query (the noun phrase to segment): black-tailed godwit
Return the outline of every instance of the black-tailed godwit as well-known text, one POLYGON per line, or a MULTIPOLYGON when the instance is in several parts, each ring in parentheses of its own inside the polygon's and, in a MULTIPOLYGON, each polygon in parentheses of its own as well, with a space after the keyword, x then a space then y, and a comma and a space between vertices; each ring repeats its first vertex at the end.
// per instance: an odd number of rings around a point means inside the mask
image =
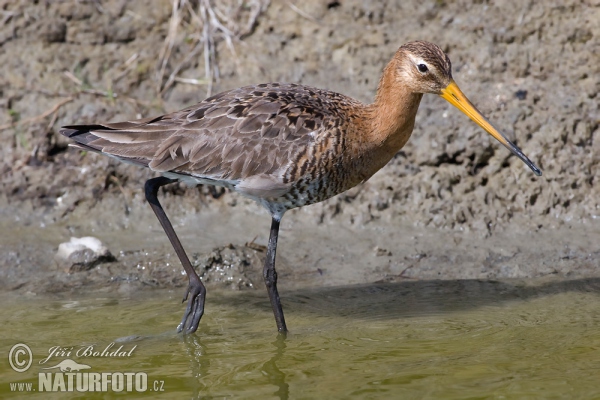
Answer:
POLYGON ((460 90, 452 78, 450 59, 437 45, 422 41, 414 41, 401 46, 383 71, 374 103, 366 104, 338 93, 297 84, 269 83, 243 87, 218 94, 184 110, 157 117, 124 122, 66 126, 59 132, 73 140, 79 148, 105 154, 122 161, 150 168, 162 175, 145 182, 145 195, 175 250, 190 281, 184 297, 189 302, 177 331, 189 333, 196 331, 204 311, 205 288, 190 262, 157 197, 159 187, 176 181, 223 186, 257 201, 269 211, 272 221, 263 274, 279 333, 287 331, 277 287, 275 260, 280 220, 287 210, 322 201, 345 191, 365 181, 381 168, 405 145, 413 130, 416 115, 423 93, 431 93, 441 96, 464 113, 518 157, 538 176, 542 173, 517 147, 489 123, 460 90))

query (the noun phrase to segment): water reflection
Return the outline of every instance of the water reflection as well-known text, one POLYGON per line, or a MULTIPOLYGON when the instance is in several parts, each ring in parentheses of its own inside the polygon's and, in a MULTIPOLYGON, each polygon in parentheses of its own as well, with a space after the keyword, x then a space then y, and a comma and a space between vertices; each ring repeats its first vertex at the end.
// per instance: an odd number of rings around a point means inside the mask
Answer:
POLYGON ((286 347, 286 335, 278 334, 276 340, 271 343, 274 347, 274 353, 272 358, 263 364, 261 371, 264 373, 268 380, 268 382, 278 387, 277 391, 273 393, 277 397, 282 400, 287 400, 289 397, 289 386, 286 382, 286 374, 281 371, 278 366, 278 362, 284 355, 286 347))
POLYGON ((196 335, 180 335, 181 340, 186 345, 184 346, 187 356, 190 361, 190 369, 192 376, 197 384, 193 388, 193 398, 200 398, 207 392, 207 387, 202 382, 202 378, 203 378, 209 375, 210 367, 210 357, 207 356, 206 348, 201 342, 201 338, 196 335))
MULTIPOLYGON (((220 374, 221 365, 216 365, 211 370, 211 359, 218 359, 225 343, 227 348, 232 346, 230 351, 234 353, 238 350, 235 346, 244 347, 249 344, 240 339, 237 344, 226 339, 220 343, 213 343, 206 345, 202 343, 202 337, 198 335, 178 335, 184 345, 186 356, 190 363, 190 370, 194 381, 193 390, 193 398, 206 398, 207 394, 214 391, 214 382, 221 380, 220 374)), ((289 396, 289 385, 286 381, 286 374, 277 366, 285 354, 286 346, 286 335, 277 334, 275 340, 269 344, 259 345, 256 349, 257 353, 255 357, 259 358, 265 353, 272 354, 268 360, 260 365, 253 366, 253 360, 249 364, 250 368, 241 369, 257 369, 266 380, 263 384, 268 384, 278 389, 271 394, 282 400, 287 400, 289 396)), ((228 373, 236 372, 233 367, 228 373)))

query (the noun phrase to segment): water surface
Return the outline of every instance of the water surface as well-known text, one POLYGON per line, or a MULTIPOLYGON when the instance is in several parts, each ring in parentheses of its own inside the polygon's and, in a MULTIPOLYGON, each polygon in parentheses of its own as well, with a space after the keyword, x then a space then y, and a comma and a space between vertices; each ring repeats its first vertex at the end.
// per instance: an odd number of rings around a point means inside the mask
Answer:
MULTIPOLYGON (((266 295, 262 290, 242 292, 209 292, 205 316, 197 334, 185 337, 174 332, 184 307, 177 304, 181 293, 165 290, 153 291, 130 298, 117 294, 63 298, 14 297, 4 293, 2 300, 0 342, 4 361, 0 367, 0 394, 7 395, 11 390, 10 383, 32 383, 32 389, 38 389, 38 374, 66 359, 90 366, 89 372, 145 372, 148 378, 147 392, 132 395, 166 398, 369 398, 457 398, 600 398, 600 280, 550 282, 533 286, 526 282, 422 281, 282 291, 288 326, 292 332, 285 339, 277 335, 266 295), (102 350, 112 343, 128 351, 137 346, 128 357, 54 357, 43 364, 39 364, 54 346, 77 349, 89 346, 102 350), (30 369, 22 373, 15 372, 5 358, 16 343, 28 344, 34 357, 30 369)), ((75 393, 71 397, 88 398, 90 393, 75 393)), ((31 398, 31 393, 21 393, 22 398, 31 398)), ((57 393, 55 397, 66 398, 65 393, 57 393)))

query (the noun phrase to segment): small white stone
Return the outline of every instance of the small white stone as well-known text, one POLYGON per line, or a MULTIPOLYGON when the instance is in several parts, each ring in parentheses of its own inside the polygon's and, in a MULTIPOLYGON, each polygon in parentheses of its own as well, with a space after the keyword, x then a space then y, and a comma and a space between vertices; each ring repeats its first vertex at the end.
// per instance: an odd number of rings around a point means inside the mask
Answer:
POLYGON ((69 242, 60 243, 56 256, 60 258, 67 260, 71 254, 77 251, 80 251, 88 249, 94 253, 99 256, 105 255, 110 252, 107 247, 97 238, 88 236, 80 238, 72 237, 69 242))
POLYGON ((111 254, 107 247, 98 239, 94 237, 85 237, 79 238, 71 237, 70 242, 61 243, 58 248, 55 258, 59 265, 63 267, 66 271, 70 273, 89 270, 101 263, 116 261, 115 257, 111 254))

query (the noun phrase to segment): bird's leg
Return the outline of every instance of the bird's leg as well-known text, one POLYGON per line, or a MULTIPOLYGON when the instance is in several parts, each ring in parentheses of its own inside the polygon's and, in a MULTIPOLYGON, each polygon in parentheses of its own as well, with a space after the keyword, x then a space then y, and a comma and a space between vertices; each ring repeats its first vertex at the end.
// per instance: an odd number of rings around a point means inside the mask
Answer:
POLYGON ((271 227, 267 253, 263 273, 264 280, 266 285, 276 321, 278 331, 281 333, 286 333, 287 329, 280 299, 277 289, 277 274, 275 268, 276 249, 280 222, 279 218, 273 216, 271 227))
POLYGON ((206 290, 198 275, 192 266, 187 255, 157 197, 158 189, 162 186, 177 181, 164 177, 156 177, 148 180, 145 184, 145 196, 162 226, 178 257, 189 279, 189 284, 183 301, 189 300, 181 322, 177 327, 177 331, 182 332, 185 328, 185 333, 192 333, 196 331, 204 311, 204 306, 206 290))

